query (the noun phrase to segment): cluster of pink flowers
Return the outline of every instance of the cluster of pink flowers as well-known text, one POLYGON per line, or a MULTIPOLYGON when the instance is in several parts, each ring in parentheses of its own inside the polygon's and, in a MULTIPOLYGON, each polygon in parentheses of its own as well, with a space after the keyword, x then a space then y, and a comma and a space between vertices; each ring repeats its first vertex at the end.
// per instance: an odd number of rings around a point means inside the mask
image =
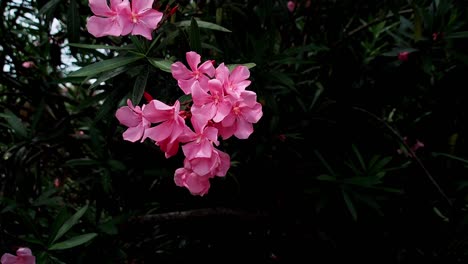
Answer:
POLYGON ((150 40, 152 39, 152 31, 156 29, 164 14, 152 8, 154 0, 132 0, 130 5, 129 0, 110 0, 110 5, 108 5, 107 0, 89 0, 89 5, 94 15, 87 20, 87 28, 89 33, 96 37, 109 36, 122 36, 130 34, 135 35, 140 35, 150 40))
POLYGON ((31 250, 28 248, 19 248, 16 252, 16 256, 8 253, 3 254, 0 260, 1 264, 34 264, 36 263, 35 258, 32 254, 31 250))
POLYGON ((218 176, 225 176, 230 166, 230 156, 216 148, 219 144, 218 137, 221 136, 224 140, 234 136, 240 139, 247 139, 253 131, 253 123, 257 123, 263 114, 261 105, 257 100, 255 92, 246 90, 251 83, 248 79, 251 74, 246 66, 237 66, 231 71, 222 62, 216 69, 213 65, 214 61, 207 61, 201 64, 201 56, 195 52, 187 52, 186 57, 190 70, 181 61, 171 65, 171 73, 184 93, 192 96, 192 104, 181 110, 181 104, 178 100, 171 106, 155 99, 149 100, 148 104, 134 107, 129 99, 127 105, 118 109, 116 113, 117 120, 128 128, 123 134, 124 139, 132 142, 143 141, 147 138, 154 140, 168 158, 176 154, 181 143, 184 156, 185 154, 184 166, 175 171, 175 182, 177 186, 185 187, 194 195, 203 195, 207 193, 210 187, 209 179, 218 176), (190 120, 191 128, 186 124, 185 120, 190 120))

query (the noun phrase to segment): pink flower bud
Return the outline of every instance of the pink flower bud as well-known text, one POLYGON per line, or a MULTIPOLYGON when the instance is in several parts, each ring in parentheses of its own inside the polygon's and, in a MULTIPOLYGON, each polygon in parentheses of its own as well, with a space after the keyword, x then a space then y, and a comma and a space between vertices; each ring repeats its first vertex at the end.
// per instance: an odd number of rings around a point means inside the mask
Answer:
POLYGON ((404 52, 400 52, 398 55, 398 60, 403 61, 407 61, 409 56, 409 52, 405 51, 404 52))
POLYGON ((287 6, 288 10, 292 13, 294 11, 295 7, 296 4, 292 1, 288 1, 287 6))
POLYGON ((35 65, 33 61, 26 61, 22 63, 22 67, 26 68, 30 68, 35 67, 35 65))

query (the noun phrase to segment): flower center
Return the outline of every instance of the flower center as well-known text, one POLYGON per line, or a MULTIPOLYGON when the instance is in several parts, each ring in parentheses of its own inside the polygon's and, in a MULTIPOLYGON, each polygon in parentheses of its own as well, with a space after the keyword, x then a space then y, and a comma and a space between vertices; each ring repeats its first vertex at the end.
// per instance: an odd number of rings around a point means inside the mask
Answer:
POLYGON ((132 21, 135 25, 136 24, 139 22, 139 18, 138 14, 136 14, 132 12, 132 21))

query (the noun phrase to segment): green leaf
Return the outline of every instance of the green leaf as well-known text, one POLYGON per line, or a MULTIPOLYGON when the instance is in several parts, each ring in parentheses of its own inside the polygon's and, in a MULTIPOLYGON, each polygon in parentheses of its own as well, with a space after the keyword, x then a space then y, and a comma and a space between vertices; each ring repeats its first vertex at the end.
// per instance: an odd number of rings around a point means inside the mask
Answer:
POLYGON ((8 127, 12 129, 14 133, 23 138, 27 138, 28 134, 28 130, 22 122, 20 118, 15 115, 14 113, 7 109, 6 109, 4 113, 0 113, 0 118, 4 118, 7 122, 8 123, 8 127))
POLYGON ((90 85, 89 89, 93 89, 97 87, 102 83, 111 79, 127 71, 128 69, 128 67, 127 66, 123 66, 113 70, 105 72, 98 77, 95 82, 90 85))
POLYGON ((65 241, 57 243, 49 247, 49 250, 62 250, 72 248, 83 244, 93 239, 97 236, 97 233, 88 233, 86 234, 85 234, 73 237, 65 241))
POLYGON ((342 189, 342 194, 346 205, 351 214, 351 215, 356 222, 357 219, 357 213, 354 205, 352 201, 346 191, 342 189))
POLYGON ((118 104, 128 92, 128 88, 125 83, 121 83, 116 85, 118 86, 114 89, 112 91, 108 96, 102 105, 99 109, 93 122, 95 124, 103 118, 107 116, 111 111, 114 111, 118 104))
POLYGON ((95 49, 93 50, 100 49, 119 50, 133 50, 134 48, 134 47, 130 45, 124 46, 114 46, 104 45, 88 44, 72 43, 67 44, 72 47, 76 47, 86 49, 95 49))
POLYGON ((45 15, 48 17, 50 17, 59 3, 62 1, 60 0, 49 0, 39 11, 39 15, 45 15))
POLYGON ((254 63, 247 63, 243 64, 229 64, 225 66, 228 67, 229 71, 235 70, 234 69, 238 66, 244 66, 248 68, 249 69, 250 69, 256 66, 256 64, 254 63))
POLYGON ((89 77, 94 76, 100 73, 115 69, 129 64, 139 60, 143 58, 142 56, 133 55, 131 56, 123 56, 97 62, 93 64, 84 67, 76 71, 69 74, 69 77, 76 77, 85 76, 89 77))
POLYGON ((94 166, 99 164, 99 162, 95 160, 84 158, 80 158, 82 159, 76 159, 68 160, 65 164, 71 167, 82 166, 94 166))
POLYGON ((77 0, 70 0, 69 7, 68 5, 67 24, 67 34, 70 42, 79 42, 80 36, 80 18, 79 7, 76 1, 77 0))
MULTIPOLYGON (((197 20, 197 24, 199 28, 204 28, 219 31, 226 32, 230 33, 231 31, 223 27, 213 23, 207 22, 205 21, 197 20)), ((187 27, 191 26, 191 21, 185 20, 187 21, 183 21, 176 23, 175 22, 176 26, 183 27, 187 27)))
POLYGON ((197 52, 197 53, 201 53, 201 46, 200 33, 198 25, 196 20, 192 17, 191 21, 190 30, 190 46, 191 50, 197 52))
POLYGON ((173 63, 173 62, 169 60, 152 58, 148 57, 148 61, 155 67, 165 72, 171 72, 171 66, 173 63))
POLYGON ((449 34, 443 37, 446 39, 453 39, 464 38, 468 38, 468 31, 459 31, 461 32, 457 32, 449 34))
POLYGON ((75 225, 88 209, 88 205, 86 205, 81 208, 70 218, 61 226, 51 243, 53 243, 59 239, 75 225))
POLYGON ((134 105, 140 104, 139 103, 144 94, 149 74, 149 68, 145 67, 143 71, 137 77, 133 88, 132 95, 131 99, 134 105))

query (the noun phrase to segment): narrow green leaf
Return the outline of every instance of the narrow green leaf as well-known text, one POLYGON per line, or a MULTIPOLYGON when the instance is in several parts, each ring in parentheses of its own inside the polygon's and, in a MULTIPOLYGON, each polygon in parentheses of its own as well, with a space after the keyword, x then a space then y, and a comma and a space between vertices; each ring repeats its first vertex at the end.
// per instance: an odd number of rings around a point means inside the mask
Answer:
POLYGON ((0 118, 2 118, 2 117, 7 121, 8 125, 13 131, 15 133, 19 136, 25 139, 28 135, 28 131, 24 124, 22 123, 21 119, 14 114, 14 113, 7 109, 6 109, 4 113, 0 113, 0 118))
POLYGON ((80 36, 80 18, 79 7, 76 1, 77 0, 70 0, 69 7, 68 5, 67 24, 67 34, 70 42, 79 42, 80 36))
MULTIPOLYGON (((205 28, 207 29, 219 31, 226 32, 230 33, 231 31, 223 27, 213 23, 199 20, 197 20, 197 24, 199 28, 205 28)), ((187 20, 176 23, 175 22, 176 26, 183 27, 190 27, 191 25, 191 21, 190 21, 187 20)))
POLYGON ((107 97, 103 104, 102 105, 99 109, 93 122, 93 123, 97 123, 99 121, 103 118, 107 116, 110 112, 115 110, 115 109, 118 104, 128 92, 128 88, 125 84, 121 84, 112 90, 112 91, 107 97))
POLYGON ((352 144, 352 148, 354 153, 358 160, 360 165, 364 172, 365 170, 366 172, 366 165, 362 156, 357 148, 354 144, 352 144))
POLYGON ((132 94, 132 99, 131 99, 134 105, 140 104, 139 103, 144 94, 149 74, 149 68, 145 67, 142 73, 137 76, 133 89, 132 94))
POLYGON ((139 60, 144 57, 140 56, 133 55, 131 56, 126 56, 118 57, 102 61, 97 62, 93 64, 86 66, 76 71, 69 74, 69 77, 76 77, 85 76, 89 77, 94 76, 100 73, 118 68, 139 60))
POLYGON ((115 69, 113 70, 102 73, 96 80, 95 82, 90 85, 89 89, 93 89, 97 87, 102 83, 107 81, 127 71, 128 69, 127 65, 115 69))
POLYGON ((468 38, 468 31, 459 31, 461 32, 456 32, 448 34, 445 36, 443 37, 446 39, 453 39, 464 38, 468 38))
POLYGON ((59 239, 75 225, 88 209, 88 205, 86 205, 81 208, 70 218, 61 226, 51 243, 53 243, 59 239))
POLYGON ((76 159, 68 160, 65 164, 71 167, 82 166, 94 166, 98 164, 99 164, 99 162, 95 160, 84 158, 80 158, 82 159, 76 159))
POLYGON ((249 69, 250 69, 256 66, 256 64, 254 63, 247 63, 243 64, 229 64, 225 66, 231 71, 237 67, 238 66, 244 66, 248 68, 249 69))
POLYGON ((345 190, 342 189, 342 194, 346 205, 352 216, 355 222, 357 219, 357 213, 354 205, 351 199, 345 190))
POLYGON ((49 0, 39 11, 39 15, 46 15, 48 18, 52 14, 57 6, 61 1, 62 0, 49 0))
POLYGON ((165 72, 171 72, 171 66, 173 63, 172 61, 163 59, 149 58, 148 56, 148 61, 155 67, 165 72))
POLYGON ((190 46, 191 50, 197 52, 197 53, 201 53, 201 46, 200 33, 198 25, 196 20, 192 17, 191 21, 190 30, 190 46))
POLYGON ((119 50, 133 50, 134 48, 134 47, 130 45, 122 46, 114 46, 104 45, 88 44, 72 43, 67 44, 72 47, 74 47, 86 49, 95 49, 93 50, 100 49, 119 50))
POLYGON ((48 248, 50 249, 48 250, 62 250, 72 248, 83 244, 93 239, 97 236, 97 233, 88 233, 86 234, 85 234, 73 237, 65 241, 57 243, 48 248))

